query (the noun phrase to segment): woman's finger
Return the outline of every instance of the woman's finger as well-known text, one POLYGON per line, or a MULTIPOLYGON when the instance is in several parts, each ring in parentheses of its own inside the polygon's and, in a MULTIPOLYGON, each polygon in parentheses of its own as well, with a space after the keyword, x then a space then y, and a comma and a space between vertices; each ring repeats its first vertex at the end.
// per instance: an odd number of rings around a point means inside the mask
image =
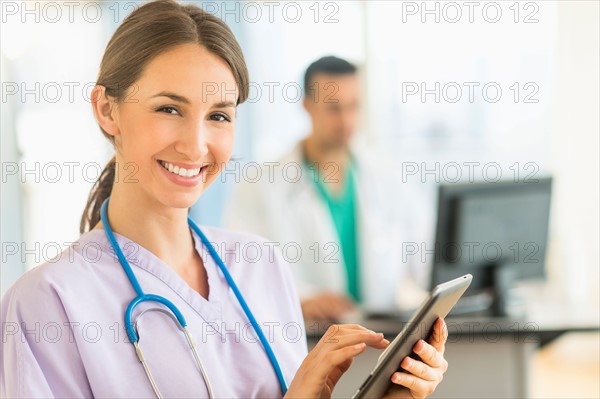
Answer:
POLYGON ((354 357, 352 357, 347 359, 341 363, 336 367, 335 366, 329 374, 328 377, 332 382, 335 386, 339 380, 346 371, 351 367, 354 357))
POLYGON ((391 376, 391 381, 395 384, 403 386, 407 388, 411 391, 412 396, 416 398, 423 398, 429 395, 434 391, 437 386, 437 382, 424 380, 414 375, 408 373, 402 372, 396 372, 391 376))
POLYGON ((445 350, 445 344, 448 337, 448 330, 444 320, 442 318, 438 318, 434 324, 433 333, 429 340, 428 340, 434 347, 439 353, 443 354, 445 350))
POLYGON ((373 331, 359 324, 342 324, 338 326, 340 326, 344 328, 356 330, 369 331, 373 331))
POLYGON ((349 332, 345 331, 336 335, 329 335, 326 340, 323 340, 322 344, 331 346, 332 349, 336 349, 361 343, 365 343, 369 346, 380 349, 387 347, 389 345, 389 341, 385 339, 383 333, 367 332, 349 332))
POLYGON ((413 350, 420 358, 423 362, 432 367, 441 368, 445 372, 448 366, 447 362, 441 353, 432 345, 422 340, 418 340, 416 344, 414 345, 413 350))
POLYGON ((329 340, 347 333, 354 332, 375 332, 363 326, 358 324, 331 324, 328 328, 323 337, 329 340))
POLYGON ((318 378, 326 379, 331 373, 336 368, 352 359, 364 351, 366 347, 366 343, 360 343, 339 349, 323 353, 320 360, 311 372, 318 376, 318 378))
POLYGON ((370 346, 381 348, 383 342, 384 348, 389 342, 384 337, 382 333, 377 333, 373 331, 363 328, 346 327, 346 325, 331 325, 318 343, 317 345, 329 344, 334 346, 334 348, 338 348, 363 342, 367 343, 370 346))
POLYGON ((405 357, 400 364, 403 369, 420 378, 428 381, 432 381, 437 382, 441 381, 441 376, 442 372, 441 369, 435 368, 429 366, 423 362, 409 357, 405 357))

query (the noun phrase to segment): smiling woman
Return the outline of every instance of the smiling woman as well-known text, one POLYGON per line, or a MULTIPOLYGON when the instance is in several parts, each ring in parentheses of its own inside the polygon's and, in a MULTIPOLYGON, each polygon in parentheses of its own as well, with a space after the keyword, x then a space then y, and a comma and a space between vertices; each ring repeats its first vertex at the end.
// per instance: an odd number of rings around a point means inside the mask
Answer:
MULTIPOLYGON (((187 213, 231 157, 237 106, 248 97, 249 77, 240 47, 226 23, 193 5, 182 5, 172 0, 158 0, 144 4, 129 15, 118 28, 106 47, 91 105, 101 131, 113 145, 116 152, 92 190, 82 218, 80 238, 57 257, 26 272, 3 296, 0 315, 3 322, 0 377, 0 397, 295 397, 310 398, 329 397, 337 381, 366 346, 383 349, 390 343, 381 335, 358 325, 334 325, 309 354, 300 304, 290 271, 279 249, 264 237, 196 224, 187 213), (271 249, 257 260, 239 256, 240 249, 248 246, 271 249), (231 256, 223 260, 216 248, 231 256)), ((440 319, 429 342, 418 342, 414 349, 422 360, 404 361, 404 373, 394 373, 388 397, 423 397, 435 389, 447 367, 443 354, 447 333, 440 319)))
MULTIPOLYGON (((203 191, 218 176, 220 169, 230 158, 233 146, 234 125, 236 104, 245 99, 238 94, 247 89, 237 89, 236 79, 228 63, 220 56, 209 51, 204 43, 175 43, 170 48, 162 50, 150 58, 140 75, 130 86, 117 82, 116 87, 125 87, 122 100, 111 96, 114 91, 98 83, 93 93, 95 113, 102 130, 114 144, 117 151, 114 163, 110 163, 108 167, 124 168, 135 164, 135 179, 139 184, 123 184, 116 182, 112 187, 112 199, 123 198, 117 192, 136 190, 145 199, 171 208, 186 209, 193 205, 203 191), (172 165, 172 171, 165 169, 164 164, 172 165)), ((105 191, 92 191, 89 207, 101 204, 109 193, 105 191)), ((93 227, 98 221, 98 216, 93 213, 84 215, 93 227)), ((237 79, 241 82, 248 82, 243 64, 237 68, 244 71, 244 77, 237 79)), ((125 176, 126 170, 118 170, 121 176, 125 176)), ((101 71, 100 83, 105 72, 101 71)))
MULTIPOLYGON (((231 31, 221 20, 194 6, 181 6, 173 1, 155 1, 150 6, 137 9, 117 28, 107 46, 101 64, 96 87, 91 97, 102 103, 101 111, 106 111, 112 104, 117 105, 131 118, 129 105, 134 105, 139 112, 145 107, 144 121, 155 125, 154 131, 163 137, 167 131, 180 129, 186 118, 178 122, 168 120, 184 112, 201 112, 198 107, 200 103, 209 103, 206 92, 195 88, 210 88, 211 99, 219 116, 211 116, 212 120, 221 119, 233 124, 234 107, 246 100, 249 92, 249 76, 242 51, 231 31), (198 71, 194 61, 199 61, 203 69, 198 71), (150 116, 153 111, 167 114, 150 116), (186 95, 190 90, 192 95, 186 95)), ((91 193, 81 221, 80 232, 84 233, 98 222, 100 207, 104 199, 111 194, 117 164, 126 167, 117 154, 108 163, 91 193)), ((118 132, 112 132, 114 126, 109 123, 106 127, 99 118, 100 130, 118 148, 118 132)), ((139 172, 143 163, 134 163, 134 170, 139 172)), ((226 129, 233 135, 232 126, 226 129)), ((146 127, 137 125, 142 131, 146 127)), ((219 172, 212 174, 213 180, 219 172)), ((205 187, 211 182, 205 181, 205 187)))

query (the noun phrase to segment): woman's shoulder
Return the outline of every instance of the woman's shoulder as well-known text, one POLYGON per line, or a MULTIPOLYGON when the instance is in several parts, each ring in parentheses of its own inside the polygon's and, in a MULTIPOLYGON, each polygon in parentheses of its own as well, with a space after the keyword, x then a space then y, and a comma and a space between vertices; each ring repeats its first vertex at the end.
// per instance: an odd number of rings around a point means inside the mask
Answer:
POLYGON ((292 278, 288 260, 285 256, 281 244, 262 235, 246 231, 233 230, 228 228, 209 226, 199 226, 217 253, 231 270, 233 265, 242 266, 241 268, 236 268, 238 273, 251 273, 256 276, 260 269, 262 269, 270 274, 270 279, 278 279, 285 280, 283 284, 288 285, 292 278))
POLYGON ((82 234, 77 240, 70 243, 54 256, 45 258, 41 263, 24 272, 7 290, 2 298, 3 302, 25 297, 37 301, 45 301, 57 295, 60 290, 76 283, 92 270, 94 265, 99 263, 107 254, 106 245, 99 231, 93 231, 82 234))
MULTIPOLYGON (((281 244, 260 234, 248 231, 236 230, 222 227, 208 226, 199 226, 213 246, 218 250, 219 254, 222 252, 227 253, 234 251, 249 251, 253 249, 270 250, 276 252, 275 257, 280 256, 281 244)), ((279 261, 279 259, 274 260, 279 261)))
POLYGON ((223 239, 227 239, 232 241, 243 242, 250 241, 248 242, 257 241, 268 241, 268 239, 262 235, 246 231, 237 230, 224 227, 220 227, 208 225, 197 225, 205 234, 210 241, 212 237, 218 237, 223 239))
POLYGON ((302 323, 302 314, 299 299, 291 270, 289 266, 290 260, 284 255, 284 251, 278 243, 259 234, 217 227, 199 226, 208 239, 242 291, 251 292, 252 302, 256 305, 265 305, 262 309, 268 309, 269 317, 274 317, 273 314, 277 314, 278 319, 292 321, 296 323, 302 323))

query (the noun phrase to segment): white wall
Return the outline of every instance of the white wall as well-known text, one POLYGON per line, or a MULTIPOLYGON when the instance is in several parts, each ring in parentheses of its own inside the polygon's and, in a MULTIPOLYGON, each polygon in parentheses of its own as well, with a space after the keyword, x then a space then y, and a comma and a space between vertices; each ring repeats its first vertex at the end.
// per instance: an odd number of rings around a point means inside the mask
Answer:
MULTIPOLYGON (((2 102, 2 114, 0 119, 2 135, 1 140, 2 182, 0 209, 0 235, 2 243, 2 260, 0 274, 1 278, 0 295, 25 271, 25 265, 18 255, 13 257, 7 254, 17 253, 23 239, 22 211, 23 191, 18 179, 8 178, 8 175, 12 174, 20 158, 20 152, 17 145, 17 139, 14 124, 14 111, 16 102, 13 98, 2 102)), ((1 74, 2 82, 9 82, 13 80, 8 61, 2 52, 1 59, 1 74)))
POLYGON ((554 218, 554 231, 557 245, 555 262, 556 276, 566 282, 562 287, 569 298, 575 302, 582 302, 591 299, 593 304, 599 304, 598 286, 600 278, 599 271, 599 219, 599 180, 599 137, 600 133, 599 118, 599 47, 599 3, 591 1, 559 2, 558 46, 557 104, 554 112, 552 137, 553 169, 556 176, 554 218))
MULTIPOLYGON (((94 20, 94 7, 90 7, 88 15, 82 12, 85 3, 74 3, 71 8, 60 3, 45 8, 45 2, 14 2, 17 14, 2 15, 6 20, 2 27, 3 85, 2 124, 2 162, 16 162, 18 169, 15 175, 6 176, 7 183, 2 185, 2 242, 18 240, 19 248, 15 255, 5 255, 2 264, 2 294, 20 273, 50 259, 79 237, 79 221, 90 190, 99 170, 110 158, 112 149, 101 133, 95 120, 89 100, 90 86, 96 79, 102 53, 115 26, 114 14, 104 9, 101 20, 94 20), (12 72, 9 77, 4 77, 5 67, 12 72), (33 12, 27 14, 20 14, 25 9, 33 12)), ((92 6, 99 7, 100 3, 95 2, 92 6)))

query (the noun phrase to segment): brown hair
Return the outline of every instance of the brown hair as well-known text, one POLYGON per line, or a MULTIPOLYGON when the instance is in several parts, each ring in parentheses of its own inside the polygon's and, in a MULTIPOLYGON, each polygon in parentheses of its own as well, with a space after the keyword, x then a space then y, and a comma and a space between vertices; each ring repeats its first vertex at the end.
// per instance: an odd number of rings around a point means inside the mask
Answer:
MULTIPOLYGON (((123 100, 130 86, 141 77, 144 67, 159 54, 181 44, 197 43, 225 61, 229 66, 237 84, 239 92, 238 105, 247 99, 249 90, 249 76, 242 51, 230 28, 219 18, 192 4, 182 5, 173 0, 155 0, 141 6, 128 15, 115 31, 104 52, 96 85, 105 86, 107 95, 113 97, 117 103, 123 100)), ((95 226, 100 219, 100 208, 103 202, 111 193, 115 176, 116 163, 114 155, 92 188, 80 224, 81 235, 95 226)), ((100 127, 104 136, 114 144, 114 139, 100 127)))

